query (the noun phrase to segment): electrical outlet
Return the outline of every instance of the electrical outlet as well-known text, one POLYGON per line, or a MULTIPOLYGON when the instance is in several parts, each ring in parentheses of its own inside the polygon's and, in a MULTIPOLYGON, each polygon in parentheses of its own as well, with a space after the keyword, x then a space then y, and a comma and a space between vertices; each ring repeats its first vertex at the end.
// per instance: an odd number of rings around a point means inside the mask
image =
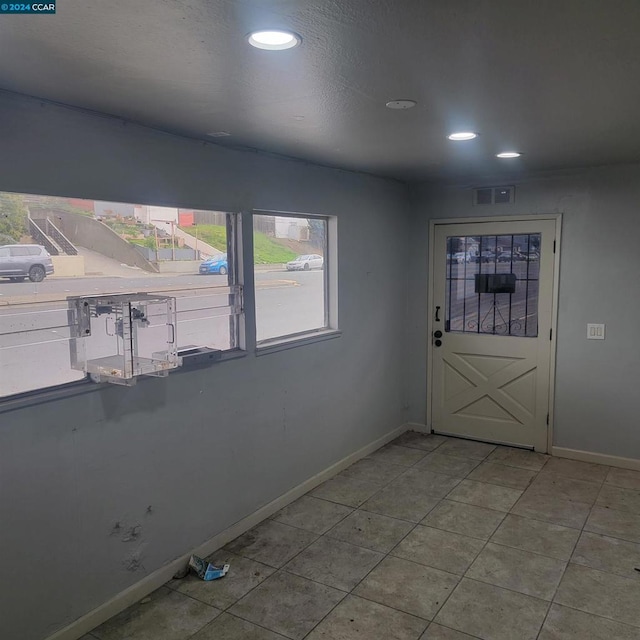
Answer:
POLYGON ((596 324, 588 323, 587 326, 587 339, 594 340, 605 340, 605 324, 596 324))

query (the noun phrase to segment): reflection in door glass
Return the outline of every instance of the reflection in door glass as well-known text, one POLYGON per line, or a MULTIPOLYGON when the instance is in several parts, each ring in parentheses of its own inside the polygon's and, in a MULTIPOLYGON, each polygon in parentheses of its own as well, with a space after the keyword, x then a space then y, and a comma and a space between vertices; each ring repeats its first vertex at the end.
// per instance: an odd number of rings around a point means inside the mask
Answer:
POLYGON ((536 337, 538 333, 538 311, 539 269, 541 234, 525 234, 521 235, 453 236, 447 238, 446 295, 445 331, 526 337, 536 337))

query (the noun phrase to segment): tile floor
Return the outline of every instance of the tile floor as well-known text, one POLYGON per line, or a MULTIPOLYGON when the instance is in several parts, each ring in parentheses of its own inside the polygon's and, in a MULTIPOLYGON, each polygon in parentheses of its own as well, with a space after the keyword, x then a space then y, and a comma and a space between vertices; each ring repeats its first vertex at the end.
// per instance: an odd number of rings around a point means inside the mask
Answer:
POLYGON ((95 629, 82 640, 377 640, 640 640, 640 473, 475 442, 409 432, 329 480, 211 556, 210 561, 231 563, 231 572, 222 580, 206 583, 191 576, 170 582, 143 601, 95 629))

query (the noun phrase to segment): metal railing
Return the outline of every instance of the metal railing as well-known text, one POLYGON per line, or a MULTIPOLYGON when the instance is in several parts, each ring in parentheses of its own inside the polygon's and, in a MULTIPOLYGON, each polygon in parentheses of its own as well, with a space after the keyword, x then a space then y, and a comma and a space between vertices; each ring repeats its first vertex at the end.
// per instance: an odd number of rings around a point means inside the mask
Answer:
POLYGON ((47 234, 56 242, 67 255, 78 255, 78 252, 76 248, 67 238, 53 223, 48 217, 46 223, 47 234))
POLYGON ((28 218, 30 236, 39 244, 45 247, 50 255, 60 255, 60 250, 41 228, 39 225, 30 218, 28 218))

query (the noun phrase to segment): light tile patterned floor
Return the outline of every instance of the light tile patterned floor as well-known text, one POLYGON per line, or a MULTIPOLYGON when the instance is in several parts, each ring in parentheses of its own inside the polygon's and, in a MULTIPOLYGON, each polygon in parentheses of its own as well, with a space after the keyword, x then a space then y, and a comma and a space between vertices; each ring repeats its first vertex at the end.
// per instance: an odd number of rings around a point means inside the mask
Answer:
POLYGON ((211 556, 210 561, 231 563, 231 572, 222 580, 206 583, 191 576, 168 583, 143 604, 136 605, 94 630, 85 640, 455 640, 640 640, 640 473, 464 440, 408 432, 312 491, 211 556))

